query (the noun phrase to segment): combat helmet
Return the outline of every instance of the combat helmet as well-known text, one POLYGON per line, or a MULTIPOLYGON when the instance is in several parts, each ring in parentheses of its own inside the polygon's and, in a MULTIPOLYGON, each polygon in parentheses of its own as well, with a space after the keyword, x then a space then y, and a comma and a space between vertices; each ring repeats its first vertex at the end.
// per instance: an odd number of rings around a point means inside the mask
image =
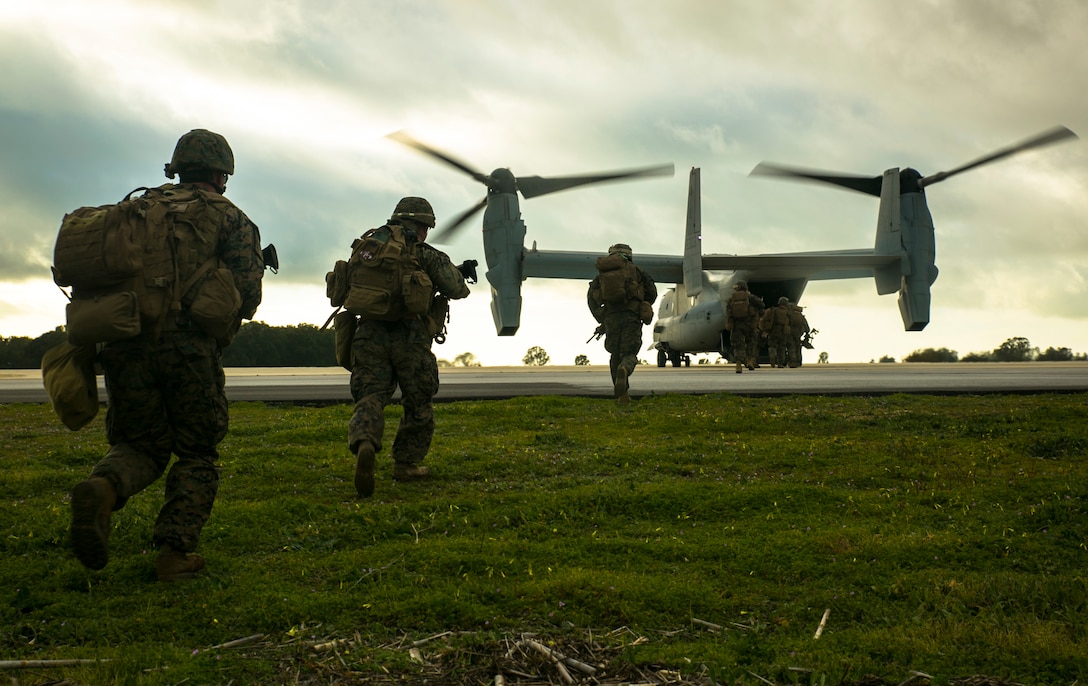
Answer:
POLYGON ((632 248, 628 244, 618 243, 609 247, 608 251, 609 255, 618 253, 623 255, 630 260, 633 256, 632 248))
POLYGON ((203 129, 195 129, 181 136, 177 143, 171 161, 164 166, 166 178, 173 179, 177 173, 206 170, 223 172, 229 175, 234 175, 234 156, 229 144, 222 135, 203 129))
POLYGON ((789 299, 785 296, 781 296, 778 300, 778 305, 784 305, 789 303, 789 299))
POLYGON ((410 196, 401 199, 397 204, 392 214, 391 219, 397 220, 402 219, 410 219, 424 224, 429 227, 433 228, 436 224, 435 216, 431 204, 425 199, 420 197, 410 196))
POLYGON ((742 290, 746 291, 748 288, 746 281, 741 280, 734 283, 733 288, 735 290, 742 290))

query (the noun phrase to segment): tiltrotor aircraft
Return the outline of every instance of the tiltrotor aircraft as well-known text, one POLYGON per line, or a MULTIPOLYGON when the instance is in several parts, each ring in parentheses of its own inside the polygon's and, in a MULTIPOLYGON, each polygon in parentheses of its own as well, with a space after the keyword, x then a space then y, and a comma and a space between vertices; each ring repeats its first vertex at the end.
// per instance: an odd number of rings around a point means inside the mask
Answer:
MULTIPOLYGON (((856 176, 760 163, 750 174, 823 182, 879 197, 875 247, 864 249, 749 255, 702 254, 700 169, 690 171, 684 255, 678 256, 640 254, 636 262, 658 282, 677 284, 661 297, 651 345, 658 350, 658 366, 690 364, 690 353, 716 352, 728 358, 730 351, 724 304, 737 280, 747 281, 749 290, 773 305, 782 295, 797 303, 810 280, 873 277, 879 295, 898 292, 899 308, 906 331, 922 331, 930 319, 930 287, 936 278, 934 224, 925 199, 925 188, 955 175, 1020 152, 1076 137, 1071 130, 1059 126, 953 169, 926 176, 910 168, 892 168, 877 176, 856 176)), ((438 243, 484 208, 483 229, 487 277, 492 293, 492 312, 498 335, 514 335, 520 324, 521 282, 529 277, 591 280, 596 274, 595 262, 601 252, 547 251, 524 247, 525 225, 521 218, 517 192, 528 198, 600 181, 672 174, 672 165, 574 177, 515 177, 507 168, 483 175, 451 157, 398 132, 389 137, 447 163, 487 186, 487 197, 432 237, 438 243)))

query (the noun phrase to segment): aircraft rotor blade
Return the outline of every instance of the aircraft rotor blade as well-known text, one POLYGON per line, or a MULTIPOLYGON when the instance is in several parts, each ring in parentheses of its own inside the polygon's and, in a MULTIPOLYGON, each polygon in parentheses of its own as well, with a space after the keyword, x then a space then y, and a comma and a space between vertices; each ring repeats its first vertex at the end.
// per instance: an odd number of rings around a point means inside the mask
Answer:
POLYGON ((1063 126, 1057 126, 1023 141, 1001 149, 968 163, 948 171, 943 171, 920 179, 919 186, 923 188, 965 171, 999 160, 1017 153, 1062 141, 1071 138, 1078 138, 1074 132, 1063 126))
POLYGON ((650 167, 595 174, 561 177, 517 176, 517 186, 523 197, 527 199, 584 185, 609 181, 643 177, 662 176, 672 176, 675 172, 674 165, 669 164, 650 167))
POLYGON ((485 185, 490 185, 490 177, 470 167, 466 164, 447 154, 429 146, 413 138, 404 131, 400 130, 389 134, 386 137, 437 159, 467 174, 485 185))
POLYGON ((433 234, 429 236, 431 243, 440 244, 447 244, 451 242, 464 226, 466 226, 469 220, 482 210, 487 204, 486 195, 482 200, 450 221, 433 234))
POLYGON ((863 176, 811 170, 768 163, 760 163, 751 171, 749 175, 795 178, 831 184, 878 197, 880 197, 882 184, 882 176, 863 176))

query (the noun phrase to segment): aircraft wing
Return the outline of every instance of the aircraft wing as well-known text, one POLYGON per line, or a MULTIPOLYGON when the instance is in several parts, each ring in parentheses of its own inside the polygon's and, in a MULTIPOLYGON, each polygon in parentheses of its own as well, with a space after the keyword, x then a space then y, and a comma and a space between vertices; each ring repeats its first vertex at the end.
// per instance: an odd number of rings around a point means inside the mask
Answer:
POLYGON ((898 255, 877 254, 871 250, 856 250, 754 255, 702 255, 702 267, 707 270, 746 271, 752 280, 805 278, 811 280, 873 277, 875 269, 900 263, 903 258, 898 255))
MULTIPOLYGON (((802 278, 812 280, 873 277, 875 269, 898 264, 903 258, 897 255, 876 254, 873 250, 859 249, 854 250, 752 255, 722 255, 708 254, 702 256, 702 269, 714 271, 745 271, 751 280, 790 279, 802 278)), ((523 278, 559 278, 592 280, 597 274, 595 262, 601 252, 548 251, 539 250, 534 247, 523 254, 523 278)), ((683 256, 641 254, 636 256, 636 264, 648 272, 657 283, 683 283, 683 256)))

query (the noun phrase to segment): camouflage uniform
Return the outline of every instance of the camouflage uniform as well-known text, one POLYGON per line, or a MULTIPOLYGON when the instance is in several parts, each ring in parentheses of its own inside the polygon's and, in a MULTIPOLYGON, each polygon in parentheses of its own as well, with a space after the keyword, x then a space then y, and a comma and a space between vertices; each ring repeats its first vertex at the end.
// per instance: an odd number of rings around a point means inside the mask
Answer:
POLYGON ((750 340, 757 335, 756 329, 757 323, 756 314, 762 303, 761 299, 748 291, 746 282, 737 282, 734 286, 734 292, 726 302, 728 307, 726 328, 731 333, 729 338, 732 350, 732 360, 736 365, 736 373, 741 373, 743 367, 747 365, 750 369, 754 367, 754 360, 749 360, 750 340), (740 299, 747 303, 747 313, 743 316, 735 316, 732 304, 732 297, 742 291, 746 296, 740 299))
MULTIPOLYGON (((368 319, 359 319, 352 345, 353 366, 349 386, 355 403, 349 426, 349 447, 352 453, 358 453, 360 444, 368 441, 376 454, 381 448, 385 422, 384 410, 399 385, 404 410, 392 447, 394 464, 403 468, 421 464, 429 451, 435 427, 433 400, 439 386, 437 361, 431 350, 432 337, 419 319, 390 322, 368 319)), ((447 298, 458 299, 468 296, 470 291, 461 274, 446 254, 425 243, 411 243, 423 269, 431 279, 436 292, 447 298)))
MULTIPOLYGON (((621 307, 605 303, 601 295, 600 277, 595 277, 590 283, 587 293, 587 304, 591 313, 596 321, 604 326, 605 336, 604 348, 610 353, 610 370, 612 381, 615 386, 620 370, 628 378, 632 375, 638 364, 638 354, 642 346, 642 330, 644 325, 640 315, 641 302, 630 300, 621 307)), ((656 301, 657 294, 656 284, 647 273, 635 266, 635 270, 643 292, 643 301, 651 305, 656 301)), ((617 396, 626 397, 626 383, 622 395, 617 388, 617 396)), ((630 248, 623 245, 629 257, 630 248)))
MULTIPOLYGON (((107 559, 108 511, 115 511, 166 473, 165 498, 153 529, 154 544, 160 548, 159 579, 185 578, 204 566, 202 558, 185 555, 196 548, 202 528, 211 514, 219 480, 217 444, 227 435, 228 415, 220 342, 189 322, 187 307, 192 297, 182 300, 181 312, 169 313, 160 332, 147 331, 136 337, 104 345, 99 354, 108 393, 106 432, 110 448, 88 477, 73 489, 73 543, 83 564, 93 569, 104 567, 107 559), (173 561, 164 573, 162 560, 174 554, 173 561), (171 467, 171 454, 178 456, 171 467)), ((262 299, 263 262, 258 228, 232 203, 204 183, 183 183, 159 188, 168 195, 174 188, 204 195, 204 212, 191 218, 197 240, 177 246, 178 283, 184 283, 206 261, 216 256, 230 269, 242 302, 233 330, 245 319, 251 319, 262 299)), ((186 141, 206 144, 209 137, 224 148, 228 160, 214 169, 224 173, 233 172, 233 156, 222 137, 201 129, 182 137, 166 172, 180 171, 184 174, 192 169, 171 166, 187 152, 200 158, 199 146, 183 149, 186 141)))
POLYGON ((767 336, 769 357, 772 367, 785 367, 787 363, 787 354, 789 343, 789 306, 780 301, 778 305, 766 311, 760 321, 760 331, 767 336))
POLYGON ((788 303, 791 332, 789 338, 788 363, 789 367, 800 367, 802 363, 802 340, 806 334, 810 334, 810 327, 803 313, 802 308, 794 303, 788 303))
MULTIPOLYGON (((188 322, 184 311, 166 322, 157 340, 140 337, 107 344, 99 354, 109 398, 106 427, 110 450, 91 473, 111 481, 117 494, 116 511, 131 496, 140 492, 164 474, 173 452, 179 457, 167 474, 166 498, 155 525, 153 542, 187 552, 195 550, 201 529, 210 514, 218 486, 217 445, 225 436, 229 425, 220 344, 188 322)), ((258 228, 232 203, 224 210, 217 243, 192 248, 199 253, 192 261, 192 270, 215 252, 232 271, 243 302, 239 320, 252 318, 262 298, 263 265, 258 228)), ((191 275, 179 264, 179 281, 185 281, 191 275)), ((222 207, 226 199, 218 196, 216 205, 222 207)), ((183 188, 197 189, 196 184, 182 184, 183 188)))
MULTIPOLYGON (((758 330, 753 332, 753 335, 749 338, 748 355, 747 361, 749 368, 758 368, 760 338, 758 330)), ((759 321, 767 309, 762 297, 752 294, 752 301, 756 308, 755 320, 757 329, 759 321)))

